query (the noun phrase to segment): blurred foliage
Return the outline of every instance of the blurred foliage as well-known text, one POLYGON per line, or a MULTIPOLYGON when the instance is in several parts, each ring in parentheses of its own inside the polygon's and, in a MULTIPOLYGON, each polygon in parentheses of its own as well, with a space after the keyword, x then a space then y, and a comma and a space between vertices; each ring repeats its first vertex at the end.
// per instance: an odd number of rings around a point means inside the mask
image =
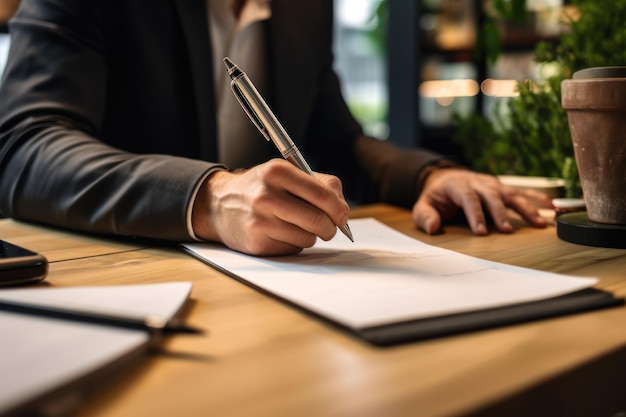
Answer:
MULTIPOLYGON (((483 13, 479 17, 480 27, 478 27, 475 54, 480 57, 486 56, 488 62, 492 64, 496 62, 502 50, 502 42, 498 22, 505 22, 511 24, 520 24, 524 22, 527 16, 526 5, 526 0, 492 0, 490 3, 491 8, 483 9, 483 13)), ((482 0, 473 0, 477 2, 482 0)))
MULTIPOLYGON (((481 57, 483 53, 487 56, 490 62, 495 62, 502 49, 502 43, 497 22, 502 21, 513 23, 523 23, 526 16, 526 4, 527 0, 492 0, 490 3, 490 8, 484 12, 480 19, 483 25, 478 32, 478 39, 476 43, 476 51, 481 57)), ((388 19, 388 0, 378 0, 368 21, 371 27, 367 32, 370 41, 377 51, 384 53, 386 46, 386 31, 388 19)))
POLYGON ((563 20, 564 30, 557 43, 540 42, 535 48, 535 61, 545 67, 548 63, 553 70, 551 74, 536 81, 518 81, 519 95, 495 106, 490 116, 474 115, 464 118, 456 115, 458 130, 455 139, 463 148, 474 169, 495 174, 514 173, 520 175, 533 175, 565 178, 567 184, 566 195, 573 197, 580 196, 580 186, 566 114, 561 105, 561 82, 580 69, 599 66, 626 65, 626 0, 572 0, 577 12, 575 17, 567 16, 563 20))

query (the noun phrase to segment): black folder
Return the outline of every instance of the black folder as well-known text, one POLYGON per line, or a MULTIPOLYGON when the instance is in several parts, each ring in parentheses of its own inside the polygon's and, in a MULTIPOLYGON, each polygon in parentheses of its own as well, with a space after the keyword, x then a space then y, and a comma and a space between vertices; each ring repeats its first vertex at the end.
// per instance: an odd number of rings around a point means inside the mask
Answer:
POLYGON ((427 339, 515 324, 593 310, 623 305, 624 299, 615 297, 610 293, 592 288, 588 288, 577 292, 549 299, 483 310, 396 323, 385 325, 360 329, 355 332, 358 336, 373 344, 382 346, 427 339))

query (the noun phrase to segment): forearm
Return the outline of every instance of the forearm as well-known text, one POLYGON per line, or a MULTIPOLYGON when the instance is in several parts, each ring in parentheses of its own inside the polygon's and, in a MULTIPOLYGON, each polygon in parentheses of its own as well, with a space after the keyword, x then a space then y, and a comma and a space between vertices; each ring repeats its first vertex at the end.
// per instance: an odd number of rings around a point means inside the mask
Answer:
POLYGON ((188 217, 190 202, 197 184, 215 164, 164 155, 143 155, 127 153, 106 145, 67 123, 40 117, 26 120, 3 133, 0 142, 0 211, 11 217, 92 232, 174 240, 179 241, 191 239, 188 229, 188 217))
POLYGON ((419 196, 428 168, 445 158, 439 154, 423 149, 402 149, 389 142, 362 136, 355 141, 356 151, 359 163, 367 174, 377 193, 376 198, 383 202, 409 207, 413 205, 419 196))

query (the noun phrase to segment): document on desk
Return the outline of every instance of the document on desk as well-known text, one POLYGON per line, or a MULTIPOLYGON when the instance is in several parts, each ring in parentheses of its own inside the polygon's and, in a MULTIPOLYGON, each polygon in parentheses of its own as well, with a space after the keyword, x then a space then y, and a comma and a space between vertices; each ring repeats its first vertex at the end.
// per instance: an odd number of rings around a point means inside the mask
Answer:
MULTIPOLYGON (((534 270, 483 260, 426 244, 401 233, 373 219, 356 219, 349 222, 356 242, 336 238, 326 242, 319 240, 315 246, 293 256, 263 258, 244 255, 218 245, 202 244, 186 244, 183 248, 193 256, 242 281, 338 324, 374 343, 389 344, 516 322, 590 308, 587 297, 577 297, 575 302, 569 301, 554 312, 556 303, 552 300, 593 287, 597 280, 593 278, 568 276, 534 270), (548 310, 527 307, 543 300, 550 300, 548 310), (509 306, 523 307, 521 311, 502 311, 509 306)), ((608 304, 605 295, 612 300, 611 294, 602 293, 599 301, 594 297, 593 303, 608 304)))
MULTIPOLYGON (((144 331, 10 312, 0 311, 0 330, 1 338, 0 361, 0 415, 59 415, 63 411, 71 411, 112 376, 128 367, 132 362, 145 353, 150 341, 150 334, 144 331)), ((44 288, 0 289, 0 300, 8 300, 71 308, 110 311, 131 316, 142 315, 155 315, 168 318, 175 317, 187 300, 191 289, 191 282, 175 282, 154 284, 71 288, 44 288)))

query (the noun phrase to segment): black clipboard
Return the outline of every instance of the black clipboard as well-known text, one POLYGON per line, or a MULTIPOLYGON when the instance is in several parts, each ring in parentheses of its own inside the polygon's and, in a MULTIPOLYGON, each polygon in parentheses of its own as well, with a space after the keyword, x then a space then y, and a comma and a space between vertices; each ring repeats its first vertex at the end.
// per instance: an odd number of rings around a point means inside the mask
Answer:
POLYGON ((349 327, 267 290, 200 256, 192 250, 181 245, 184 252, 228 276, 269 296, 332 325, 375 346, 390 346, 488 329, 527 322, 623 305, 625 302, 624 298, 617 298, 611 293, 593 288, 589 288, 564 295, 543 300, 474 311, 392 323, 378 326, 359 328, 349 327))
POLYGON ((360 329, 356 331, 357 335, 375 345, 386 346, 408 342, 458 334, 533 321, 623 305, 624 299, 615 297, 611 293, 593 288, 589 288, 565 295, 544 300, 470 312, 428 318, 360 329))

